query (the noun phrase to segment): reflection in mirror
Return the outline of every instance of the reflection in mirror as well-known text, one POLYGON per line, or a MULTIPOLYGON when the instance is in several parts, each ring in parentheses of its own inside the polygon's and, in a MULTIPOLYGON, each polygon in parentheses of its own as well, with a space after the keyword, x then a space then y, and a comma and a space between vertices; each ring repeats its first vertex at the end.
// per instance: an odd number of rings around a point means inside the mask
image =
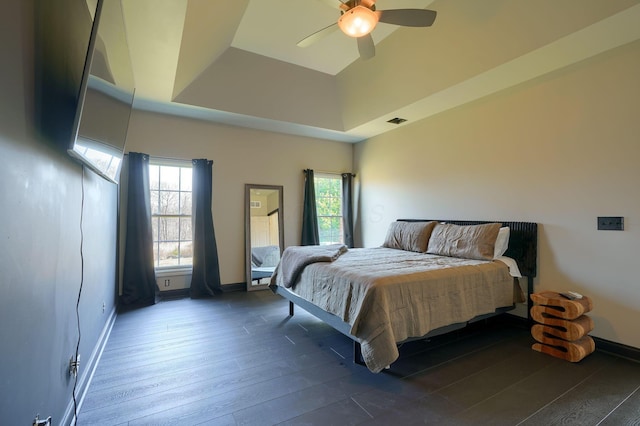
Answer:
POLYGON ((68 151, 71 156, 80 161, 108 180, 117 183, 119 176, 128 129, 135 89, 133 72, 126 35, 121 1, 110 0, 98 2, 89 49, 83 73, 71 144, 68 151))
POLYGON ((284 247, 283 224, 283 186, 245 184, 245 235, 247 291, 267 288, 270 278, 278 263, 284 247))

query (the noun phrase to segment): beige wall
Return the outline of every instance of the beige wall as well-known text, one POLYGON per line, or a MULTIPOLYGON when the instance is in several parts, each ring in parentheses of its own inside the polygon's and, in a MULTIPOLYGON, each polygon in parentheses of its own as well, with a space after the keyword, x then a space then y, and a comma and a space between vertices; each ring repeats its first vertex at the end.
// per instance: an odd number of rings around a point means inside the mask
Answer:
POLYGON ((180 159, 207 158, 214 161, 213 170, 213 215, 221 269, 222 284, 245 282, 244 271, 244 187, 245 183, 273 185, 283 185, 284 236, 286 246, 300 244, 301 214, 303 187, 303 169, 308 168, 323 171, 342 172, 352 170, 353 144, 322 141, 316 139, 245 129, 188 119, 135 111, 131 120, 126 151, 141 152, 156 156, 180 159))
POLYGON ((539 269, 535 290, 574 290, 592 297, 595 307, 591 315, 595 322, 594 336, 640 348, 637 326, 640 321, 640 287, 635 269, 640 248, 640 201, 638 186, 640 179, 640 42, 635 42, 571 67, 471 104, 426 119, 356 145, 355 162, 362 189, 360 212, 362 240, 367 247, 382 244, 388 224, 399 217, 533 221, 539 223, 539 269), (596 230, 596 216, 625 216, 625 232, 596 230))

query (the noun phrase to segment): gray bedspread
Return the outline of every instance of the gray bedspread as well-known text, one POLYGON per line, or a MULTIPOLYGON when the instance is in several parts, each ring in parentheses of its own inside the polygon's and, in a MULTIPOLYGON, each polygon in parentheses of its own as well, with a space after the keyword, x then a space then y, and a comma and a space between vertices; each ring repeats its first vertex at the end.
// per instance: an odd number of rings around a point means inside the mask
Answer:
MULTIPOLYGON (((304 268, 295 287, 289 290, 326 311, 336 315, 351 326, 351 333, 361 344, 363 358, 370 371, 379 372, 396 360, 399 354, 396 343, 412 337, 420 337, 434 329, 448 325, 467 321, 476 316, 494 312, 496 308, 513 305, 513 280, 506 265, 499 261, 482 261, 454 258, 379 247, 380 248, 350 249, 331 263, 312 263, 304 268)), ((272 285, 284 286, 281 261, 271 281, 272 285)))
POLYGON ((303 269, 308 265, 312 263, 323 262, 332 262, 348 250, 345 244, 332 244, 330 245, 294 246, 288 247, 284 250, 280 264, 279 271, 282 285, 287 288, 293 287, 296 283, 303 269))

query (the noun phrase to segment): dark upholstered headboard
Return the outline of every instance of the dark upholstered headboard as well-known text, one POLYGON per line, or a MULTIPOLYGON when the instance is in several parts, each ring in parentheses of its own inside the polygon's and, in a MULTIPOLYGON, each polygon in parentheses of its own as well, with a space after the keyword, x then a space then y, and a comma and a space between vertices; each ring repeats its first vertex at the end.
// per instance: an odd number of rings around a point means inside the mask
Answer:
POLYGON ((503 221, 474 221, 452 220, 420 219, 398 219, 399 221, 416 222, 430 221, 431 220, 459 225, 473 225, 491 223, 499 223, 510 228, 510 235, 509 244, 505 256, 513 258, 517 263, 522 275, 531 279, 537 275, 537 223, 525 222, 503 221))

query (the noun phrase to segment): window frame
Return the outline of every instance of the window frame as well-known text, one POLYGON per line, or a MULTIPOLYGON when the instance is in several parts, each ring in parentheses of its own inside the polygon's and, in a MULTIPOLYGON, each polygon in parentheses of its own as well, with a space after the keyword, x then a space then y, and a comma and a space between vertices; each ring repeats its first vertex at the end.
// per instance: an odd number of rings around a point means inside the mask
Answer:
POLYGON ((316 172, 314 175, 314 183, 316 203, 316 210, 319 241, 320 245, 332 244, 337 243, 344 244, 344 224, 343 207, 342 178, 341 174, 316 172), (330 197, 320 197, 318 191, 317 179, 331 179, 337 181, 339 189, 339 197, 334 197, 339 204, 340 207, 338 215, 321 215, 318 206, 319 199, 326 199, 330 197), (321 220, 322 218, 337 219, 339 220, 338 233, 338 241, 322 241, 321 220))
MULTIPOLYGON (((156 259, 156 253, 159 253, 161 243, 165 243, 169 242, 178 244, 178 262, 185 258, 180 256, 182 246, 185 242, 193 245, 193 213, 192 206, 193 200, 189 208, 190 214, 185 214, 181 213, 182 207, 179 203, 179 210, 177 214, 167 214, 153 213, 155 209, 151 206, 152 235, 153 243, 154 267, 156 273, 164 274, 174 272, 191 273, 193 266, 193 258, 191 255, 191 263, 187 264, 167 265, 160 265, 161 258, 156 259), (178 218, 178 240, 160 240, 158 235, 153 231, 153 224, 156 218, 178 218), (191 235, 189 241, 180 237, 181 227, 180 221, 188 218, 190 221, 191 235)), ((193 166, 192 161, 162 158, 150 156, 149 161, 149 183, 150 197, 153 192, 163 192, 159 189, 152 189, 152 185, 151 166, 189 168, 193 174, 193 166)), ((178 193, 178 202, 181 203, 183 193, 189 193, 192 201, 193 191, 192 182, 189 183, 190 190, 184 190, 181 182, 179 182, 177 190, 170 190, 178 193)), ((159 227, 157 227, 158 233, 160 232, 159 227)), ((160 196, 157 201, 160 202, 160 196)), ((180 171, 180 179, 182 174, 180 171)))

